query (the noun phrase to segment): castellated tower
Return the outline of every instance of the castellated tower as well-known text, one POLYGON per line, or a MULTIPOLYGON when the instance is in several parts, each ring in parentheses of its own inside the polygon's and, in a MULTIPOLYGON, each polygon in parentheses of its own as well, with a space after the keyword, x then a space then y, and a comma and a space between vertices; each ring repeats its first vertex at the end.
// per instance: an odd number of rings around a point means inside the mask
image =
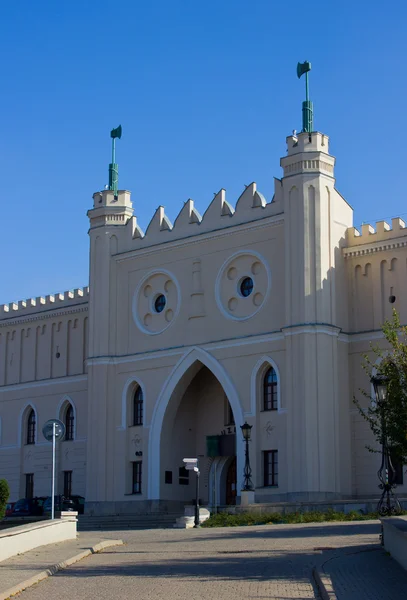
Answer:
POLYGON ((347 285, 342 254, 347 227, 352 223, 352 209, 335 189, 334 169, 335 159, 329 154, 328 137, 322 133, 305 131, 287 138, 287 156, 280 160, 283 169, 282 192, 284 196, 285 248, 285 274, 286 324, 283 330, 286 342, 287 377, 286 384, 288 414, 287 437, 292 443, 292 459, 289 485, 294 497, 298 498, 296 491, 303 493, 306 500, 321 499, 350 492, 350 453, 348 416, 347 347, 340 339, 341 328, 347 329, 346 303, 337 301, 347 285))
POLYGON ((115 354, 115 328, 109 326, 116 312, 117 292, 115 281, 116 276, 115 267, 110 258, 118 251, 118 239, 125 231, 125 226, 133 214, 130 191, 110 189, 93 194, 94 206, 88 213, 90 224, 90 285, 89 308, 90 321, 89 328, 89 355, 88 380, 89 384, 87 466, 87 500, 91 501, 95 500, 104 501, 112 500, 114 490, 112 461, 108 459, 108 454, 112 452, 112 429, 107 426, 114 418, 113 413, 114 405, 107 400, 114 395, 111 387, 114 376, 114 367, 108 359, 104 361, 100 359, 115 354), (92 364, 92 359, 98 359, 98 364, 92 364))

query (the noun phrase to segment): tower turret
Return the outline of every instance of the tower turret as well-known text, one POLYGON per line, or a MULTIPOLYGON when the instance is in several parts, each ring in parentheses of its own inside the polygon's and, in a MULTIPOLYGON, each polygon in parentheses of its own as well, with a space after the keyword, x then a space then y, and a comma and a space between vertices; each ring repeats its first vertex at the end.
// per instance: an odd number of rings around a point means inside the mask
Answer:
POLYGON ((288 439, 290 458, 289 486, 291 490, 301 492, 301 497, 308 500, 322 500, 335 497, 341 491, 350 492, 349 468, 350 458, 348 447, 349 431, 348 424, 337 416, 346 413, 348 398, 347 380, 338 371, 337 357, 347 352, 339 338, 340 330, 347 327, 347 304, 339 301, 339 291, 346 288, 346 277, 341 248, 344 243, 347 228, 352 222, 352 209, 335 189, 334 169, 335 158, 329 154, 328 137, 324 134, 313 130, 313 106, 309 99, 307 79, 311 64, 306 62, 298 65, 297 76, 306 75, 306 99, 302 106, 303 132, 287 136, 287 155, 280 160, 283 171, 282 185, 284 197, 285 261, 285 292, 286 324, 284 331, 286 342, 286 362, 290 380, 286 393, 288 420, 288 439), (338 450, 340 438, 347 449, 340 454, 338 450))
POLYGON ((114 374, 114 366, 107 361, 100 361, 101 357, 107 357, 115 353, 117 340, 113 325, 119 299, 117 288, 117 264, 114 258, 122 244, 123 238, 126 234, 126 225, 133 214, 130 192, 118 189, 118 167, 115 156, 115 140, 120 139, 122 131, 121 126, 111 131, 112 145, 112 161, 109 166, 109 187, 93 195, 93 208, 87 212, 90 222, 90 283, 89 306, 89 352, 88 375, 89 403, 88 407, 89 421, 87 446, 88 450, 87 475, 87 501, 106 501, 111 500, 114 488, 114 476, 112 468, 106 468, 106 458, 112 451, 111 441, 107 435, 107 423, 114 419, 108 399, 111 391, 105 382, 112 381, 114 374))

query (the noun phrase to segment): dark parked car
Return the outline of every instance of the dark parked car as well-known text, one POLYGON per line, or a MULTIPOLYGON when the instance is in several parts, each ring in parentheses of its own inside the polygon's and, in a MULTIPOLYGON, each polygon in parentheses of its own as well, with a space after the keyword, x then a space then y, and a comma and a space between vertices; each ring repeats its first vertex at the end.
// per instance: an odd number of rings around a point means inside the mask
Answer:
MULTIPOLYGON (((55 511, 77 511, 79 515, 84 513, 84 503, 85 499, 81 496, 73 495, 69 498, 60 495, 56 495, 54 498, 55 506, 54 504, 55 511)), ((43 506, 44 514, 48 515, 51 514, 52 508, 52 498, 48 497, 45 501, 43 506)))
POLYGON ((14 517, 23 516, 41 516, 43 513, 43 505, 45 498, 41 497, 36 497, 31 499, 25 498, 21 499, 16 502, 10 515, 10 516, 14 517))
POLYGON ((77 495, 71 495, 70 499, 74 502, 76 506, 75 510, 77 510, 78 514, 84 514, 85 498, 81 496, 77 495))
POLYGON ((7 503, 6 506, 5 516, 7 517, 11 516, 13 509, 15 505, 15 503, 13 502, 11 503, 7 503))

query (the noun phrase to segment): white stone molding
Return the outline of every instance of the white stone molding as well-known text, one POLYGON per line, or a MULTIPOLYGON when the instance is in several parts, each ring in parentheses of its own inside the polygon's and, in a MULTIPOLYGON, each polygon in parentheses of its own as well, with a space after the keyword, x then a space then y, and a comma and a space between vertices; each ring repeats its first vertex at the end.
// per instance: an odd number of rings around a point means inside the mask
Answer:
POLYGON ((26 424, 25 422, 28 416, 29 408, 34 410, 36 420, 35 433, 35 445, 37 444, 38 438, 38 426, 39 428, 38 413, 35 405, 32 401, 28 401, 23 407, 20 411, 18 422, 18 447, 22 447, 24 445, 22 437, 26 429, 26 424))
POLYGON ((50 379, 44 379, 27 382, 20 384, 11 384, 4 386, 0 386, 0 393, 5 392, 15 391, 19 391, 36 388, 44 386, 55 385, 59 384, 64 386, 69 384, 83 381, 87 381, 87 374, 84 375, 68 376, 50 379))
MULTIPOLYGON (((237 427, 244 422, 243 413, 238 393, 223 366, 209 353, 198 347, 194 347, 183 356, 178 362, 168 377, 155 404, 150 425, 148 464, 148 499, 160 499, 160 448, 161 434, 165 413, 174 391, 182 377, 194 363, 199 362, 208 368, 221 384, 231 406, 237 427)), ((239 496, 242 485, 242 477, 244 461, 244 445, 237 443, 236 451, 237 461, 237 492, 239 496)))
POLYGON ((243 321, 249 319, 259 312, 265 305, 269 295, 271 286, 271 273, 269 265, 265 258, 256 251, 249 249, 244 249, 236 252, 226 259, 219 270, 215 284, 215 296, 218 307, 222 314, 227 318, 232 320, 243 321), (244 277, 250 277, 254 282, 253 296, 249 296, 245 298, 241 297, 240 293, 238 289, 239 283, 244 277), (253 269, 257 265, 265 271, 266 281, 262 285, 256 286, 256 274, 253 269), (252 270, 245 266, 237 267, 246 258, 253 260, 252 270), (234 269, 236 273, 236 281, 234 278, 230 283, 226 283, 229 278, 228 273, 234 269), (233 314, 233 310, 225 303, 235 301, 237 309, 236 314, 233 314), (253 304, 258 295, 261 299, 259 305, 253 304), (232 287, 237 289, 233 290, 234 296, 229 298, 232 293, 232 287), (240 309, 240 304, 244 307, 240 309))
POLYGON ((29 316, 25 316, 13 315, 0 320, 0 328, 9 327, 29 322, 38 321, 46 319, 50 319, 60 317, 64 315, 74 314, 82 312, 88 311, 88 302, 84 303, 80 303, 77 307, 67 308, 53 309, 48 312, 33 313, 29 316))
POLYGON ((73 407, 74 421, 74 426, 73 439, 76 439, 77 415, 76 405, 72 399, 69 395, 65 394, 61 399, 58 404, 56 414, 56 418, 60 420, 65 424, 65 414, 67 409, 67 405, 69 404, 73 407))
POLYGON ((399 238, 398 240, 380 241, 376 241, 372 243, 368 244, 362 244, 359 246, 347 247, 343 248, 343 255, 345 258, 361 256, 396 249, 402 248, 407 246, 407 238, 399 238))
POLYGON ((121 430, 126 430, 128 423, 128 410, 129 393, 130 389, 136 385, 140 387, 142 391, 143 395, 143 428, 144 426, 145 417, 146 411, 145 412, 146 402, 146 391, 144 383, 140 379, 137 375, 133 375, 128 378, 124 386, 122 391, 121 408, 121 425, 116 429, 121 430))
MULTIPOLYGON (((132 304, 132 311, 134 320, 139 329, 144 333, 151 335, 157 335, 163 332, 174 323, 179 313, 181 304, 181 290, 178 281, 174 275, 165 269, 155 269, 147 273, 139 283, 134 294, 132 304), (149 314, 141 314, 145 311, 140 311, 141 295, 144 287, 151 287, 151 301, 148 302, 150 304, 154 302, 154 298, 158 295, 163 294, 168 302, 168 298, 174 295, 164 288, 169 284, 175 287, 176 293, 172 303, 168 303, 165 308, 161 313, 155 313, 151 306, 149 314), (151 319, 151 325, 149 326, 145 323, 145 319, 148 315, 151 319), (165 283, 159 280, 161 275, 163 280, 168 279, 165 283), (151 280, 152 286, 145 285, 151 280)), ((148 298, 144 298, 144 303, 147 303, 148 298)))
POLYGON ((269 356, 265 355, 258 360, 252 371, 251 378, 251 407, 250 412, 246 412, 245 416, 250 417, 254 417, 257 413, 261 411, 261 407, 257 405, 260 400, 259 391, 262 387, 261 383, 268 367, 273 367, 277 378, 277 407, 278 405, 277 413, 280 414, 287 411, 281 408, 281 379, 278 367, 275 361, 269 356))
MULTIPOLYGON (((209 231, 203 231, 189 237, 165 241, 161 243, 156 243, 150 246, 142 246, 129 251, 118 253, 112 257, 119 262, 130 260, 135 257, 152 255, 158 253, 162 253, 166 249, 176 249, 199 244, 204 244, 213 239, 218 240, 235 232, 241 233, 255 229, 268 229, 273 226, 277 226, 284 223, 284 213, 280 212, 274 215, 265 215, 264 217, 241 223, 231 224, 220 229, 216 229, 209 231)), ((272 203, 266 206, 272 206, 272 203)))

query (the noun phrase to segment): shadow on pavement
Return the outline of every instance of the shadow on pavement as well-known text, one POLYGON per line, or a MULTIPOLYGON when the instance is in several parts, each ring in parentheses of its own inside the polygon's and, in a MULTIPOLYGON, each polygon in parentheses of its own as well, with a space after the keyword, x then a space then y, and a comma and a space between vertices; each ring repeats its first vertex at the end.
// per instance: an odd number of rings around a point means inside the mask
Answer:
MULTIPOLYGON (((299 525, 285 525, 284 527, 274 526, 256 526, 215 528, 211 529, 207 528, 203 529, 206 534, 213 530, 213 535, 205 535, 204 538, 191 533, 190 541, 218 540, 224 535, 228 536, 232 535, 237 538, 253 538, 257 537, 284 538, 282 539, 297 538, 322 537, 364 535, 380 534, 381 526, 379 522, 366 521, 361 523, 337 524, 326 524, 307 526, 307 524, 299 525)), ((166 543, 180 543, 185 542, 185 539, 178 539, 174 540, 166 540, 166 543)))

